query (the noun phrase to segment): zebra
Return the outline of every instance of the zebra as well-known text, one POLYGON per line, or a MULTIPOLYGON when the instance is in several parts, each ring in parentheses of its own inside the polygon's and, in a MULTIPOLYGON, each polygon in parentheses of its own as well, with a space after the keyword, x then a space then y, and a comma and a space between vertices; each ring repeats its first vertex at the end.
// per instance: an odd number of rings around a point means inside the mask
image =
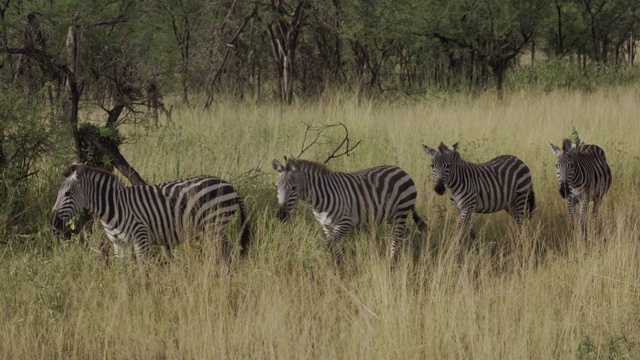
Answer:
POLYGON ((437 151, 423 144, 423 148, 426 153, 432 156, 432 170, 435 183, 434 191, 441 196, 445 193, 445 186, 450 189, 452 200, 459 211, 461 224, 459 239, 469 233, 474 240, 476 233, 471 221, 472 213, 494 213, 505 209, 515 220, 519 235, 525 217, 535 209, 535 199, 530 170, 523 161, 513 155, 503 155, 481 164, 477 164, 464 161, 457 151, 458 143, 450 147, 441 142, 437 151))
POLYGON ((588 210, 589 202, 593 201, 592 215, 595 219, 603 197, 610 188, 612 180, 611 170, 607 163, 605 154, 603 149, 595 145, 572 144, 571 140, 564 138, 561 149, 547 141, 547 143, 556 157, 555 164, 560 194, 566 201, 569 217, 569 227, 574 228, 574 207, 579 203, 579 222, 584 236, 586 233, 586 226, 585 217, 588 210))
POLYGON ((221 240, 221 249, 229 272, 231 259, 229 245, 224 232, 224 227, 239 213, 242 225, 241 244, 241 254, 246 253, 250 240, 250 231, 246 208, 241 198, 233 186, 226 181, 213 176, 198 176, 155 185, 125 186, 113 173, 81 164, 72 164, 64 173, 65 178, 59 190, 50 218, 54 234, 58 235, 79 210, 86 208, 99 218, 108 237, 112 241, 115 257, 120 258, 126 257, 128 249, 133 248, 138 261, 149 256, 151 246, 156 244, 162 247, 168 260, 172 260, 171 248, 189 236, 208 227, 214 229, 221 240))
POLYGON ((273 168, 280 174, 277 183, 279 209, 278 218, 284 221, 298 200, 302 200, 312 207, 314 215, 323 228, 326 238, 325 246, 333 255, 336 262, 340 267, 343 261, 342 248, 339 242, 341 238, 354 228, 365 225, 378 225, 384 221, 393 224, 394 236, 391 248, 391 260, 393 264, 397 258, 397 253, 409 236, 406 220, 410 213, 421 231, 426 231, 426 222, 415 212, 415 206, 417 194, 414 182, 404 170, 394 166, 381 166, 365 169, 350 173, 332 171, 325 164, 301 159, 286 158, 286 165, 282 165, 277 159, 272 162, 273 168))

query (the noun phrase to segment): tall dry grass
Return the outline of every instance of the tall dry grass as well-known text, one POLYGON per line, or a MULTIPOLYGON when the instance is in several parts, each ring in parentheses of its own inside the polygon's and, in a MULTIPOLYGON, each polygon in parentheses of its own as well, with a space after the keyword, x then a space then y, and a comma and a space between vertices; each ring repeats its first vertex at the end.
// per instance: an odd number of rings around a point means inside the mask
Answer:
MULTIPOLYGON (((228 279, 214 243, 190 244, 178 248, 174 265, 141 267, 129 262, 107 262, 99 250, 106 239, 99 229, 85 241, 54 242, 45 229, 27 240, 48 243, 28 250, 6 247, 0 251, 0 306, 4 315, 0 327, 0 358, 279 358, 430 358, 519 359, 640 357, 639 197, 640 145, 639 139, 640 89, 626 88, 588 93, 515 94, 501 104, 491 98, 440 100, 405 103, 378 103, 340 95, 282 110, 278 105, 222 104, 208 112, 174 109, 175 129, 161 129, 124 147, 124 154, 147 181, 156 182, 202 173, 219 175, 236 183, 245 197, 253 225, 253 243, 247 258, 234 261, 232 278, 228 279), (306 123, 339 123, 347 125, 352 138, 363 142, 351 156, 331 160, 331 168, 350 171, 380 164, 395 164, 413 176, 419 191, 418 210, 431 227, 427 234, 417 234, 396 270, 388 271, 389 231, 385 226, 356 232, 345 238, 345 270, 336 269, 323 245, 324 235, 306 206, 299 205, 290 223, 275 222, 276 201, 271 158, 299 154, 306 123), (532 169, 538 207, 521 236, 515 238, 513 222, 506 213, 473 216, 479 236, 471 245, 451 242, 458 225, 457 213, 447 196, 438 197, 433 191, 428 157, 419 145, 437 146, 440 141, 460 143, 459 151, 466 160, 481 162, 503 153, 521 157, 532 169), (585 242, 567 230, 564 205, 558 194, 552 155, 545 141, 560 142, 576 128, 583 141, 604 147, 614 176, 613 186, 585 242)), ((312 147, 303 157, 323 160, 343 135, 338 128, 327 130, 326 144, 312 147)), ((53 204, 53 191, 41 201, 53 204)))

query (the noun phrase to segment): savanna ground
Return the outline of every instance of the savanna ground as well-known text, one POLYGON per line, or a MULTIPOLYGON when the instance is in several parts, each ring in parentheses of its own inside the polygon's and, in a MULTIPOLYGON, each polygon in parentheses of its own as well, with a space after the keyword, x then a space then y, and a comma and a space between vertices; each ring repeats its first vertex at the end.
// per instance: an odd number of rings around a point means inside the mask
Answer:
MULTIPOLYGON (((518 359, 579 358, 640 358, 640 288, 639 245, 640 146, 638 124, 640 89, 630 87, 589 92, 515 93, 500 104, 489 96, 472 99, 376 102, 338 96, 285 109, 278 106, 222 103, 208 113, 179 107, 174 110, 175 127, 156 130, 123 147, 124 155, 149 183, 200 174, 215 174, 235 183, 245 198, 251 215, 253 238, 248 257, 234 261, 232 278, 225 276, 220 257, 211 242, 194 242, 179 248, 171 266, 139 266, 132 262, 107 261, 101 251, 106 237, 99 227, 85 239, 54 240, 47 229, 47 217, 61 179, 61 166, 48 167, 39 181, 42 197, 33 203, 42 216, 32 220, 42 229, 38 234, 15 237, 0 247, 0 308, 4 314, 0 327, 0 358, 184 358, 328 358, 395 359, 428 358, 518 359), (352 155, 330 161, 331 168, 345 172, 386 163, 401 166, 412 176, 419 190, 417 210, 429 223, 428 233, 415 232, 411 246, 394 272, 387 269, 391 230, 383 227, 354 232, 344 240, 346 269, 338 271, 324 247, 324 235, 307 206, 299 204, 290 222, 281 224, 275 218, 277 204, 271 159, 300 153, 306 123, 318 124, 344 122, 353 141, 363 140, 352 155), (459 216, 448 197, 434 194, 429 157, 421 148, 422 143, 435 147, 443 140, 449 145, 457 141, 464 160, 480 162, 501 154, 513 154, 524 160, 532 170, 538 207, 519 238, 514 235, 515 225, 506 213, 473 216, 479 237, 469 245, 452 242, 459 216), (613 185, 585 242, 568 230, 564 203, 558 193, 553 156, 546 144, 570 136, 574 127, 584 142, 603 146, 613 173, 613 185)), ((344 135, 339 128, 327 130, 324 143, 312 147, 302 157, 323 161, 344 135)), ((142 129, 128 127, 132 134, 142 129)))

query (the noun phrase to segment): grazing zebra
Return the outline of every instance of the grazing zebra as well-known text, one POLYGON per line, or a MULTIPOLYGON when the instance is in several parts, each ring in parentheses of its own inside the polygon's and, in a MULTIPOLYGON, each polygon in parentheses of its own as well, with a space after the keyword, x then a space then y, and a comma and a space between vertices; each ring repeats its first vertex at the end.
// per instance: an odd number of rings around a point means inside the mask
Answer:
POLYGON ((572 144, 569 139, 563 139, 562 150, 549 142, 547 143, 556 156, 555 163, 560 195, 567 200, 567 207, 569 214, 569 223, 572 229, 574 225, 574 213, 575 205, 579 203, 580 224, 584 236, 586 228, 585 218, 588 208, 589 202, 593 201, 592 215, 595 219, 602 198, 609 189, 612 181, 611 171, 607 163, 604 150, 595 145, 586 145, 572 144))
POLYGON ((65 225, 79 210, 86 208, 98 216, 109 238, 113 243, 115 256, 121 258, 125 256, 128 248, 133 246, 138 261, 149 254, 150 246, 156 244, 161 245, 168 259, 172 258, 171 249, 187 236, 194 235, 208 227, 216 231, 222 242, 221 247, 224 258, 229 267, 231 259, 229 245, 224 232, 224 225, 231 221, 239 210, 243 228, 241 239, 242 252, 246 252, 250 239, 250 233, 245 206, 237 191, 227 182, 214 176, 199 176, 156 185, 126 186, 112 173, 80 164, 73 164, 64 173, 65 179, 62 184, 52 211, 51 220, 55 234, 59 233, 65 225))
POLYGON ((327 238, 326 246, 333 254, 338 265, 342 264, 342 248, 339 243, 340 239, 353 228, 367 224, 379 224, 385 221, 392 224, 394 229, 394 237, 391 248, 391 261, 395 262, 398 250, 408 238, 409 232, 406 226, 406 219, 410 213, 421 231, 426 229, 426 223, 415 213, 416 189, 413 181, 404 170, 393 166, 380 166, 351 173, 335 172, 323 164, 301 159, 287 159, 285 167, 275 158, 272 163, 274 169, 281 174, 277 183, 279 208, 278 216, 281 221, 286 218, 298 199, 306 202, 312 207, 315 217, 322 225, 327 238))
POLYGON ((505 155, 497 157, 485 163, 479 164, 464 162, 457 151, 457 143, 450 147, 441 142, 437 151, 423 144, 424 151, 432 156, 432 168, 436 194, 443 195, 447 186, 451 192, 451 198, 460 212, 461 224, 459 240, 470 231, 472 239, 477 235, 471 221, 471 213, 493 213, 505 209, 515 220, 519 234, 524 218, 535 209, 535 198, 530 171, 526 164, 515 156, 505 155))

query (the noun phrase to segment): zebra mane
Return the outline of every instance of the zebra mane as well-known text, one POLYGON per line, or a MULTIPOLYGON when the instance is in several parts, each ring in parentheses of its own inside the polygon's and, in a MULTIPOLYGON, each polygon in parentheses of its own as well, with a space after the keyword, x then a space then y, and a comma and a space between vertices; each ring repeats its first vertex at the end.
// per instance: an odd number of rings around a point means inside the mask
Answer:
POLYGON ((324 175, 329 175, 334 172, 325 165, 325 164, 309 160, 300 159, 288 158, 286 163, 286 167, 287 171, 290 171, 292 166, 296 167, 300 170, 307 172, 311 172, 318 173, 324 175))
POLYGON ((449 149, 442 141, 438 147, 438 150, 442 153, 448 150, 449 149))
POLYGON ((562 140, 562 149, 566 152, 574 151, 574 150, 578 149, 581 144, 580 145, 580 141, 574 144, 570 139, 566 138, 562 140))
POLYGON ((106 170, 94 167, 88 166, 84 164, 80 163, 75 163, 77 164, 72 164, 63 172, 63 176, 66 178, 70 176, 75 172, 80 176, 82 176, 88 172, 100 173, 107 176, 112 178, 119 182, 120 181, 115 174, 106 170))

